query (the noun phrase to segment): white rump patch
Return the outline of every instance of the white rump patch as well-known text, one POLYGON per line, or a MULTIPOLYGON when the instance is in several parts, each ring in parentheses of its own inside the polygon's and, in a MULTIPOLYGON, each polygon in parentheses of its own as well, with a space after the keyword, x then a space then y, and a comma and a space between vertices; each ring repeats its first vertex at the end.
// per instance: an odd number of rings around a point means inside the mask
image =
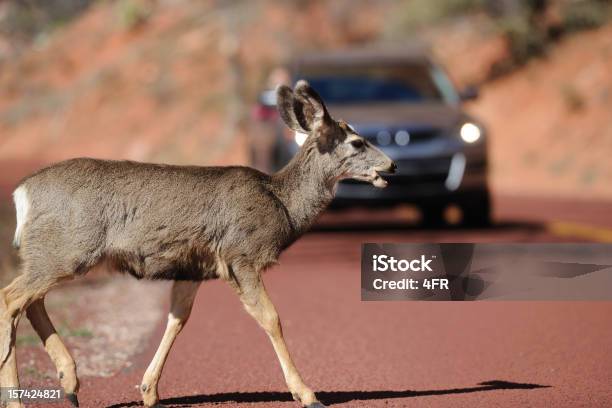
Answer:
POLYGON ((22 185, 15 190, 13 194, 14 201, 16 210, 16 229, 13 243, 15 247, 19 248, 21 244, 21 237, 30 207, 30 203, 27 195, 27 191, 26 187, 22 185))

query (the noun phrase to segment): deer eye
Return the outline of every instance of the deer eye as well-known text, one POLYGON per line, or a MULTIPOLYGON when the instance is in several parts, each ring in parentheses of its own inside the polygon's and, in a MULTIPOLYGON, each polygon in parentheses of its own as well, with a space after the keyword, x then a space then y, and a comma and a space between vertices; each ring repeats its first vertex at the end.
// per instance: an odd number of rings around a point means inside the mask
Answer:
POLYGON ((361 149, 364 145, 364 141, 361 139, 355 139, 350 142, 350 143, 353 147, 357 149, 361 149))

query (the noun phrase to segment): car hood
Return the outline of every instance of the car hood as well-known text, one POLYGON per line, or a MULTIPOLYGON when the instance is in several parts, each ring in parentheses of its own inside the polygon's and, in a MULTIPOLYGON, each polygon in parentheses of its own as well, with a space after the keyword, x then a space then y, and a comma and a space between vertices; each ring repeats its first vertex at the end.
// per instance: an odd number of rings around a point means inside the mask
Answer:
POLYGON ((453 127, 466 116, 459 106, 455 106, 439 103, 430 103, 426 104, 374 104, 352 105, 330 105, 328 109, 331 115, 337 119, 342 119, 355 127, 379 125, 384 126, 404 126, 408 125, 421 126, 433 126, 443 129, 449 129, 453 127))

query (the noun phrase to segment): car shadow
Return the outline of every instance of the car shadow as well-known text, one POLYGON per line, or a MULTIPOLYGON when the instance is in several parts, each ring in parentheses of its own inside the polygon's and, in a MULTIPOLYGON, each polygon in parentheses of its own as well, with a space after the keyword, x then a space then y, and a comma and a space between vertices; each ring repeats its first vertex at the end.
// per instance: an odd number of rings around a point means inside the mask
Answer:
MULTIPOLYGON (((476 386, 470 387, 433 390, 390 390, 368 391, 322 391, 315 393, 320 401, 328 406, 355 401, 361 401, 406 398, 469 393, 502 390, 529 390, 541 388, 547 388, 551 386, 527 383, 521 383, 499 380, 493 380, 480 383, 476 386)), ((287 392, 233 392, 207 395, 203 394, 170 398, 159 401, 163 404, 178 407, 187 407, 194 405, 208 403, 255 403, 288 402, 293 401, 291 394, 287 392)), ((137 406, 141 405, 141 401, 132 401, 109 406, 106 408, 120 408, 137 406)))
POLYGON ((428 232, 454 232, 471 231, 494 232, 522 231, 532 233, 544 232, 547 228, 543 223, 519 221, 505 221, 479 227, 446 225, 439 226, 405 222, 388 222, 366 223, 336 223, 316 224, 311 228, 311 233, 359 232, 385 231, 428 232))

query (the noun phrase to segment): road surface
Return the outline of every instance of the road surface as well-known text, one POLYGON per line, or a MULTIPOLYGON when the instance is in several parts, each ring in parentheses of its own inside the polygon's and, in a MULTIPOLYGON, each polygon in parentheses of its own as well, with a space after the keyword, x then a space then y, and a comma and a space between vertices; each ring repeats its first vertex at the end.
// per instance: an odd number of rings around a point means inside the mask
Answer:
MULTIPOLYGON (((296 363, 306 381, 326 405, 337 407, 612 407, 612 302, 360 302, 360 243, 365 242, 439 242, 612 241, 612 205, 606 204, 504 198, 497 200, 497 226, 484 230, 424 230, 394 222, 345 230, 327 225, 324 230, 307 235, 282 255, 281 264, 268 272, 264 280, 283 321, 285 336, 296 363)), ((223 282, 209 282, 200 289, 190 321, 175 343, 159 387, 163 404, 175 407, 210 407, 220 403, 228 407, 297 407, 286 388, 274 353, 266 335, 244 311, 232 291, 223 282)), ((132 407, 141 403, 137 386, 164 330, 161 321, 148 346, 136 357, 132 368, 111 378, 83 378, 79 398, 83 407, 132 407)), ((131 311, 137 320, 138 311, 131 311)))

